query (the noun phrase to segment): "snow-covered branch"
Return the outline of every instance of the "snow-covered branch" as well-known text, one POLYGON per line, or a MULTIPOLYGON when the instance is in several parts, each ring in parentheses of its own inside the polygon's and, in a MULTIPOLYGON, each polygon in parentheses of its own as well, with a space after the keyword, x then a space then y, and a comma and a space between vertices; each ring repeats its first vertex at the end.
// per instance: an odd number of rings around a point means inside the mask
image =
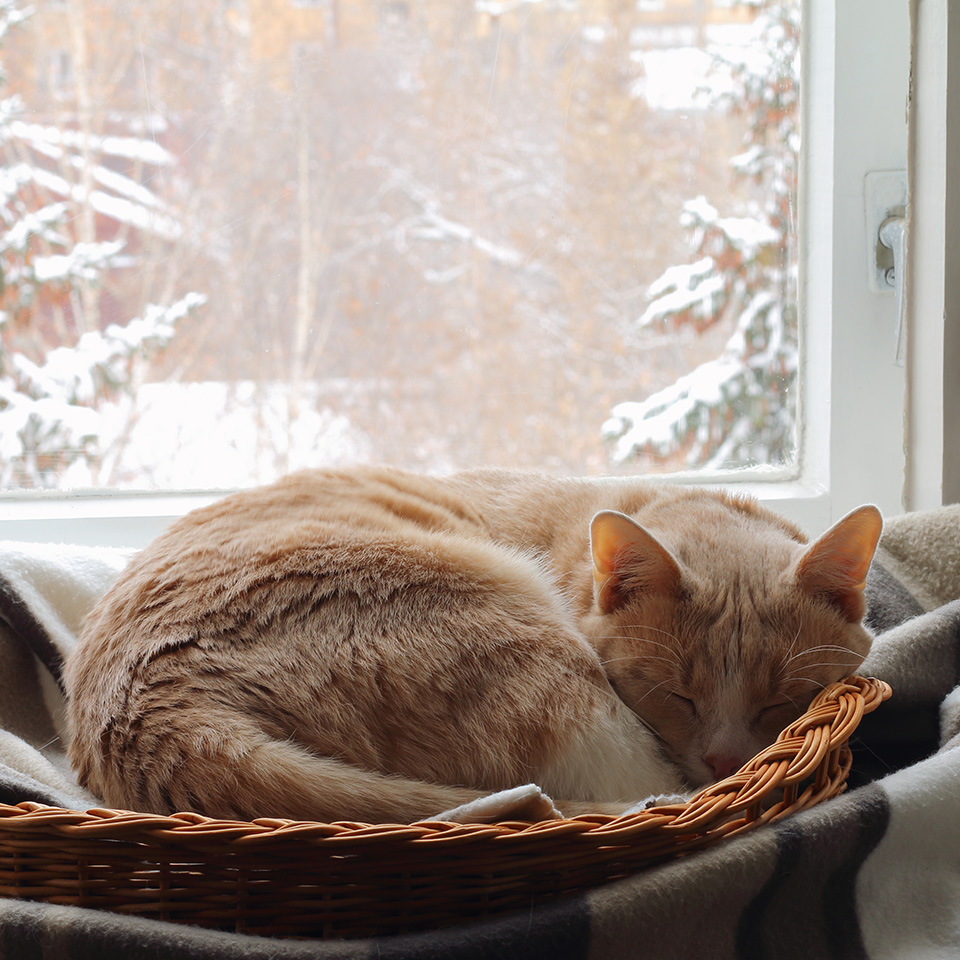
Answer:
POLYGON ((92 331, 81 336, 75 345, 55 347, 38 363, 15 351, 6 355, 6 373, 0 377, 0 478, 9 483, 16 476, 21 484, 46 487, 56 482, 59 473, 77 459, 92 461, 98 456, 103 425, 97 405, 101 399, 117 391, 131 390, 136 382, 135 364, 165 347, 175 335, 178 323, 205 300, 193 292, 168 307, 150 305, 143 316, 122 324, 112 324, 103 331, 92 331))
POLYGON ((734 175, 764 185, 765 207, 723 216, 703 195, 684 203, 680 217, 697 257, 692 263, 669 267, 648 290, 649 303, 637 326, 693 324, 697 329, 732 320, 736 324, 722 354, 641 401, 626 401, 615 406, 600 431, 610 445, 612 461, 619 464, 649 453, 660 456, 682 452, 690 466, 724 467, 789 462, 795 454, 796 425, 795 386, 798 366, 796 308, 796 264, 793 258, 791 211, 795 208, 799 139, 797 131, 798 5, 794 0, 781 0, 758 13, 756 23, 766 42, 748 50, 725 49, 716 53, 737 88, 728 103, 750 117, 750 144, 730 161, 734 175))

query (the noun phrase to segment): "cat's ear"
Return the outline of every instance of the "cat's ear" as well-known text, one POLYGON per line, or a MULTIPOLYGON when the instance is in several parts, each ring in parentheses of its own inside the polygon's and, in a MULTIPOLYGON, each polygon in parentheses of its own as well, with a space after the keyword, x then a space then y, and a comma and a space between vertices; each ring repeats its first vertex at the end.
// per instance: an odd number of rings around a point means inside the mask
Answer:
POLYGON ((635 591, 648 590, 663 593, 676 593, 681 577, 679 566, 667 549, 639 524, 624 514, 613 511, 602 511, 593 518, 590 530, 590 542, 593 561, 597 603, 602 613, 611 613, 626 602, 635 591))
POLYGON ((827 600, 850 622, 859 622, 864 614, 865 604, 863 592, 868 571, 882 531, 882 519, 878 508, 868 505, 856 509, 839 521, 804 551, 797 567, 797 583, 808 594, 827 600))

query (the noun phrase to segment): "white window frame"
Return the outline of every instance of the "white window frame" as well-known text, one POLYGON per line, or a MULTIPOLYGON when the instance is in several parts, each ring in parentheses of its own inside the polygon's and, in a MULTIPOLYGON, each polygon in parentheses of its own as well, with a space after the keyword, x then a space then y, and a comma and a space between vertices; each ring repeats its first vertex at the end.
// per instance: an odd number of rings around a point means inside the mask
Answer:
MULTIPOLYGON (((804 0, 803 110, 819 122, 805 125, 799 214, 806 245, 801 260, 802 371, 802 465, 799 477, 788 482, 747 481, 729 485, 754 494, 814 533, 862 502, 874 502, 888 515, 960 499, 960 445, 953 438, 960 408, 960 254, 946 248, 950 225, 960 226, 960 184, 947 184, 946 169, 960 159, 960 15, 949 16, 948 0, 804 0), (868 236, 864 183, 869 172, 907 169, 908 145, 912 156, 908 262, 910 322, 906 368, 894 364, 895 297, 870 291, 867 253, 876 238, 868 236), (954 91, 948 91, 948 54, 953 66, 954 91), (908 89, 913 57, 914 86, 908 89)), ((164 495, 27 495, 0 500, 0 538, 141 547, 181 513, 216 498, 214 493, 164 495)))
POLYGON ((877 239, 868 235, 865 183, 869 173, 907 169, 907 109, 910 58, 910 20, 907 0, 810 0, 805 6, 803 99, 805 119, 816 115, 818 123, 804 122, 800 207, 804 249, 801 262, 802 372, 802 474, 783 509, 811 531, 821 529, 862 502, 874 502, 888 515, 902 512, 906 462, 903 412, 906 394, 905 370, 895 364, 896 301, 892 293, 875 293, 869 288, 868 252, 877 239))
POLYGON ((908 509, 931 509, 943 503, 960 503, 960 243, 960 182, 956 181, 960 164, 960 10, 948 0, 911 0, 913 86, 911 91, 910 162, 911 203, 908 230, 908 336, 907 469, 905 502, 908 509))

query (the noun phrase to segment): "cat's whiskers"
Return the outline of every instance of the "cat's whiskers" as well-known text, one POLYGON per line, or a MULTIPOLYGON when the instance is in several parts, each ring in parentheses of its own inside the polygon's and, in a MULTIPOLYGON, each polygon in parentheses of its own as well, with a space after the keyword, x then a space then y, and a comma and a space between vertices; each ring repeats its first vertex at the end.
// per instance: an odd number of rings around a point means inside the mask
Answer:
MULTIPOLYGON (((851 648, 841 645, 821 644, 806 649, 790 656, 786 656, 781 662, 778 674, 778 679, 783 677, 791 663, 805 656, 817 654, 822 652, 833 651, 848 653, 854 656, 856 656, 851 648)), ((832 662, 828 664, 824 661, 817 661, 824 665, 851 666, 850 662, 832 662)))
MULTIPOLYGON (((686 660, 674 650, 667 645, 658 643, 651 643, 652 646, 659 647, 668 655, 670 660, 682 668, 686 665, 686 660)), ((641 658, 654 655, 641 652, 635 653, 616 658, 621 660, 630 659, 634 657, 641 658)), ((633 639, 631 638, 621 638, 609 636, 603 639, 633 639)))
POLYGON ((669 631, 648 624, 636 623, 636 624, 627 625, 634 629, 647 630, 665 635, 679 642, 679 637, 675 634, 669 631))
POLYGON ((784 655, 781 661, 781 673, 787 663, 788 663, 791 656, 801 635, 802 629, 802 625, 798 625, 795 635, 784 655))
MULTIPOLYGON (((674 641, 682 649, 683 645, 680 637, 669 631, 646 624, 640 623, 635 624, 625 624, 624 629, 628 630, 658 633, 674 641)), ((652 643, 656 642, 646 637, 631 633, 617 635, 618 636, 640 638, 652 643)))
POLYGON ((821 681, 808 677, 792 676, 788 678, 789 681, 804 682, 810 683, 824 690, 827 684, 821 681))
MULTIPOLYGON (((819 667, 822 666, 832 666, 849 667, 850 665, 848 661, 830 661, 818 660, 816 665, 819 667)), ((786 676, 785 680, 791 680, 792 676, 786 676)))
POLYGON ((664 685, 670 682, 672 678, 666 678, 653 686, 644 694, 630 705, 632 710, 636 711, 636 707, 651 694, 664 685))
MULTIPOLYGON (((814 680, 808 677, 795 675, 792 674, 787 676, 778 678, 778 683, 803 682, 807 682, 815 684, 822 689, 826 687, 828 683, 814 680)), ((826 661, 820 660, 816 663, 818 667, 838 666, 839 667, 850 668, 850 663, 847 661, 826 661)), ((842 647, 835 648, 845 650, 848 648, 842 647)))
POLYGON ((823 651, 834 650, 841 650, 845 652, 852 652, 851 648, 845 645, 827 644, 820 644, 806 649, 792 656, 790 660, 796 659, 807 654, 823 651))
MULTIPOLYGON (((611 633, 602 635, 599 639, 606 640, 623 640, 636 641, 659 647, 670 653, 677 666, 682 668, 687 666, 687 652, 682 646, 679 650, 674 646, 650 638, 642 634, 626 632, 622 633, 611 633)), ((679 642, 678 638, 669 632, 651 627, 641 626, 636 629, 643 631, 649 630, 663 634, 679 642)))
POLYGON ((613 663, 634 660, 658 660, 664 662, 673 664, 675 661, 665 657, 661 657, 649 654, 637 654, 628 656, 611 658, 605 659, 600 661, 603 666, 613 663))

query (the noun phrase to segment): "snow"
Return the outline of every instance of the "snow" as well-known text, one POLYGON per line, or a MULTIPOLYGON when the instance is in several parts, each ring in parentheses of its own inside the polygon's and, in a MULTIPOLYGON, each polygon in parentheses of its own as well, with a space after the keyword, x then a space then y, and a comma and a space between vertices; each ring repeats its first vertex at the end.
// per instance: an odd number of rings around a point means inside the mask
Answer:
POLYGON ((3 236, 0 240, 0 250, 14 250, 25 254, 31 238, 44 236, 49 242, 64 242, 54 228, 61 222, 67 211, 66 205, 61 203, 53 203, 37 211, 23 214, 3 236))
POLYGON ((409 230, 410 235, 420 240, 442 241, 452 239, 470 245, 488 257, 493 262, 513 268, 528 266, 528 257, 515 248, 504 246, 481 236, 472 228, 444 217, 432 209, 427 209, 417 220, 417 224, 409 230))
MULTIPOLYGON (((107 419, 93 406, 101 396, 103 387, 132 386, 132 362, 134 358, 168 342, 176 332, 176 321, 204 301, 198 294, 191 294, 169 307, 149 306, 143 316, 123 325, 111 324, 104 332, 91 331, 81 336, 75 347, 61 346, 49 351, 40 364, 19 353, 10 351, 5 355, 10 374, 0 379, 0 450, 3 472, 9 474, 15 461, 27 462, 38 453, 54 453, 68 464, 89 447, 102 446, 106 435, 107 419)), ((55 479, 36 469, 33 481, 39 484, 55 479)), ((150 437, 144 437, 147 448, 151 449, 150 437)))
MULTIPOLYGON (((120 197, 114 197, 99 191, 92 191, 89 197, 90 204, 98 212, 120 223, 126 224, 171 241, 179 238, 182 232, 181 224, 176 217, 162 214, 146 209, 140 203, 135 203, 120 197)), ((82 188, 76 188, 74 195, 79 194, 76 199, 82 199, 82 188)))
POLYGON ((14 0, 3 0, 0 4, 0 42, 4 41, 11 27, 18 25, 32 15, 33 8, 19 9, 15 6, 14 0))
POLYGON ((776 52, 771 38, 766 33, 766 20, 762 17, 751 24, 731 24, 715 25, 708 29, 708 49, 726 68, 724 72, 728 75, 734 70, 741 70, 756 76, 767 75, 776 52))
POLYGON ((102 270, 106 269, 114 257, 124 246, 123 241, 113 241, 93 244, 77 243, 68 254, 35 257, 32 262, 35 278, 38 283, 57 282, 65 282, 80 278, 92 282, 97 280, 102 270))
MULTIPOLYGON (((100 468, 79 461, 61 471, 58 483, 82 487, 109 485, 116 489, 225 489, 267 482, 288 471, 307 467, 334 466, 375 461, 376 443, 331 404, 330 398, 358 392, 375 396, 394 389, 380 380, 301 384, 298 390, 288 383, 165 382, 141 384, 134 397, 124 395, 95 410, 48 396, 37 401, 13 390, 0 379, 0 418, 0 459, 11 461, 24 456, 19 434, 33 423, 57 431, 52 449, 63 450, 91 440, 104 455, 100 468), (292 413, 293 394, 297 395, 297 413, 292 413)), ((44 383, 54 389, 49 376, 44 383)), ((64 369, 53 371, 63 378, 64 369)))
MULTIPOLYGON (((189 306, 198 304, 195 294, 169 309, 151 307, 144 318, 134 319, 124 326, 112 324, 104 332, 90 331, 81 336, 75 346, 60 346, 49 351, 42 364, 36 364, 21 354, 13 353, 9 360, 21 380, 33 394, 56 400, 65 407, 81 404, 92 404, 97 396, 97 382, 105 380, 113 383, 122 378, 116 367, 123 364, 132 354, 167 343, 175 333, 175 323, 189 306)), ((59 415, 53 419, 64 420, 59 415)))
POLYGON ((777 230, 768 223, 755 218, 747 217, 726 217, 716 219, 715 224, 729 239, 732 245, 741 251, 747 260, 755 258, 763 247, 779 243, 780 236, 777 230))
POLYGON ((645 51, 637 57, 643 67, 643 75, 635 84, 633 90, 635 96, 642 97, 652 109, 674 111, 707 109, 718 91, 718 78, 710 76, 714 61, 709 52, 693 47, 645 51))
MULTIPOLYGON (((724 292, 726 282, 723 274, 718 272, 706 275, 689 272, 688 276, 671 291, 660 296, 648 307, 638 321, 640 327, 648 326, 657 321, 661 321, 672 315, 692 309, 700 305, 702 314, 707 315, 713 312, 714 300, 724 292)), ((669 268, 679 274, 683 271, 682 267, 669 268)))
POLYGON ((714 271, 715 263, 712 257, 705 257, 691 264, 683 264, 667 268, 658 280, 654 281, 648 288, 648 295, 652 297, 658 297, 675 289, 688 289, 705 278, 714 271))
POLYGON ((24 141, 40 152, 52 157, 63 155, 63 148, 82 151, 87 150, 100 155, 140 161, 155 166, 167 166, 172 164, 174 159, 172 154, 153 140, 130 137, 86 135, 79 131, 16 120, 10 123, 10 133, 16 138, 24 141))
POLYGON ((289 407, 292 387, 282 383, 262 384, 246 381, 234 383, 214 382, 143 384, 132 407, 129 400, 104 406, 100 435, 105 449, 122 436, 126 443, 121 459, 113 465, 120 486, 151 486, 163 489, 223 489, 273 480, 280 472, 313 466, 332 466, 371 461, 375 449, 372 440, 354 427, 347 417, 318 402, 316 385, 305 383, 298 414, 291 419, 289 407))
MULTIPOLYGON (((787 376, 796 373, 798 364, 797 351, 782 352, 782 318, 767 316, 764 326, 770 335, 765 349, 746 358, 746 336, 761 315, 779 310, 779 302, 769 290, 759 290, 749 301, 739 316, 736 327, 720 356, 701 365, 669 386, 653 394, 645 400, 621 402, 612 409, 610 418, 602 425, 601 432, 604 439, 615 441, 611 458, 617 465, 626 462, 640 450, 651 448, 662 454, 674 449, 678 440, 686 431, 689 422, 701 410, 718 407, 744 393, 751 394, 757 390, 752 375, 755 370, 766 370, 775 362, 783 363, 787 376)), ((750 418, 741 418, 733 424, 728 435, 709 461, 699 465, 706 470, 728 466, 732 451, 755 430, 750 418)), ((690 462, 695 463, 699 450, 690 450, 690 462)))
POLYGON ((649 445, 662 452, 672 448, 687 418, 699 405, 714 406, 738 392, 740 388, 738 382, 744 371, 742 359, 729 353, 725 353, 716 359, 702 364, 690 373, 681 377, 673 384, 641 402, 629 401, 617 404, 600 430, 606 439, 617 438, 611 458, 617 465, 626 462, 637 450, 649 445))
POLYGON ((580 34, 583 40, 589 43, 596 44, 603 44, 608 35, 608 31, 603 25, 589 25, 582 28, 580 34))
MULTIPOLYGON (((100 418, 96 411, 88 407, 75 405, 66 406, 54 398, 44 397, 29 403, 29 413, 45 424, 57 424, 59 428, 79 441, 95 438, 99 432, 100 418)), ((56 441, 54 449, 59 448, 60 443, 56 441)))
POLYGON ((491 16, 496 17, 512 12, 526 6, 533 6, 545 1, 543 0, 475 0, 475 11, 478 13, 485 13, 491 16))
POLYGON ((25 163, 18 163, 8 166, 0 167, 0 192, 5 202, 15 195, 22 187, 33 179, 33 168, 25 163))
MULTIPOLYGON (((162 202, 155 193, 128 177, 100 165, 93 165, 92 174, 94 178, 100 185, 129 200, 147 207, 162 207, 162 202)), ((79 169, 83 166, 80 158, 74 158, 74 166, 79 169)))
POLYGON ((64 177, 41 168, 30 167, 30 176, 37 184, 57 195, 69 198, 80 204, 88 202, 95 211, 120 223, 135 227, 169 240, 175 240, 182 234, 181 226, 176 217, 147 208, 142 203, 111 195, 99 190, 92 190, 88 196, 82 184, 71 184, 64 177))
POLYGON ((175 325, 191 311, 203 305, 206 301, 205 296, 191 292, 171 306, 147 305, 144 317, 131 320, 126 325, 110 324, 104 334, 106 338, 124 346, 130 351, 142 349, 145 344, 154 345, 163 345, 175 335, 176 330, 175 325))
POLYGON ((717 209, 701 196, 684 203, 680 224, 688 228, 697 227, 711 227, 723 233, 730 245, 739 250, 744 260, 748 261, 756 258, 764 246, 779 244, 780 240, 779 232, 761 215, 746 217, 720 217, 717 209))
POLYGON ((701 195, 684 203, 680 222, 685 226, 690 226, 694 222, 698 221, 706 223, 712 223, 718 218, 719 214, 718 210, 706 200, 705 196, 701 195))
POLYGON ((174 156, 152 140, 129 137, 86 135, 77 131, 18 120, 6 122, 5 136, 18 140, 34 151, 61 166, 65 164, 81 173, 86 168, 99 188, 87 192, 83 185, 43 167, 22 163, 0 172, 0 191, 10 198, 22 184, 31 180, 54 194, 81 204, 89 203, 96 212, 119 223, 143 230, 167 240, 177 240, 181 234, 180 223, 155 193, 131 178, 97 162, 91 162, 86 153, 95 154, 98 161, 106 157, 119 158, 158 167, 171 166, 174 156))
POLYGON ((676 28, 653 27, 634 31, 632 40, 636 48, 632 58, 641 64, 643 73, 634 85, 633 94, 643 98, 651 108, 666 111, 684 111, 705 110, 716 106, 724 98, 737 92, 733 74, 735 68, 758 72, 764 68, 770 57, 760 42, 758 26, 754 24, 709 25, 705 31, 705 47, 694 45, 695 33, 691 27, 678 33, 676 28))
POLYGON ((731 158, 730 165, 738 172, 744 175, 753 176, 760 172, 763 160, 769 155, 768 151, 760 145, 754 144, 747 149, 746 151, 731 158))
POLYGON ((24 455, 22 436, 33 427, 47 443, 41 443, 40 449, 61 451, 65 449, 64 437, 69 437, 70 446, 78 446, 86 439, 96 437, 100 426, 100 415, 89 407, 67 405, 58 399, 48 397, 32 398, 11 388, 9 384, 0 381, 0 399, 5 405, 0 412, 0 459, 9 463, 24 455))

